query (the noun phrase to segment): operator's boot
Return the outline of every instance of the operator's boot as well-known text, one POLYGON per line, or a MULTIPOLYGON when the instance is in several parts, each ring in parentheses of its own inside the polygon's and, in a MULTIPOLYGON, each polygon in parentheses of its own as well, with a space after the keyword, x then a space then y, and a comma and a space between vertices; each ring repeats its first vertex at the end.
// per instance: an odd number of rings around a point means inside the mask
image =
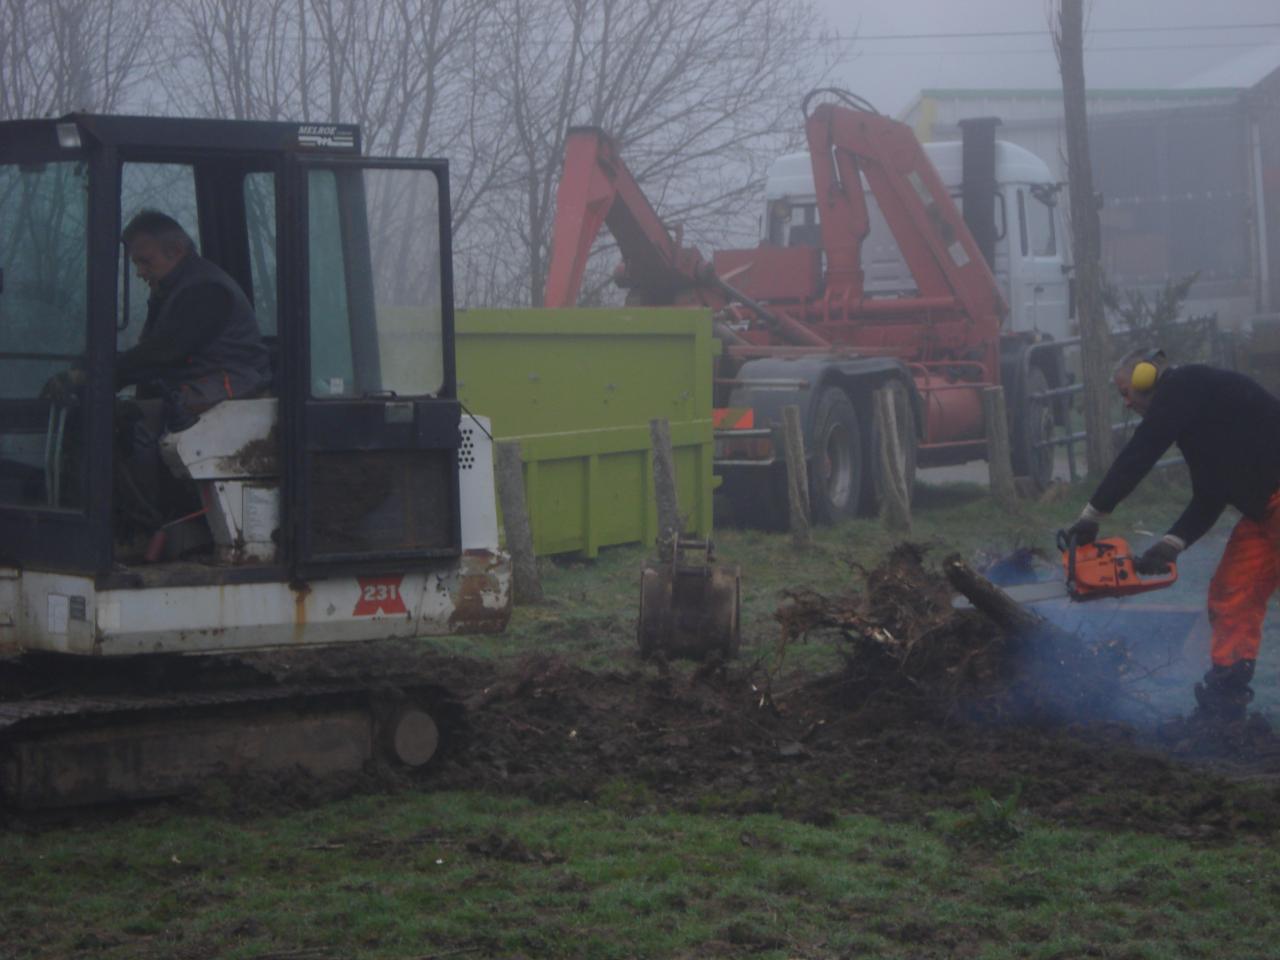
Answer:
POLYGON ((1203 682, 1195 684, 1194 693, 1197 704, 1197 714, 1205 721, 1222 725, 1234 724, 1245 720, 1248 703, 1252 701, 1254 694, 1249 684, 1254 674, 1255 660, 1241 660, 1229 666, 1213 665, 1203 678, 1203 682))

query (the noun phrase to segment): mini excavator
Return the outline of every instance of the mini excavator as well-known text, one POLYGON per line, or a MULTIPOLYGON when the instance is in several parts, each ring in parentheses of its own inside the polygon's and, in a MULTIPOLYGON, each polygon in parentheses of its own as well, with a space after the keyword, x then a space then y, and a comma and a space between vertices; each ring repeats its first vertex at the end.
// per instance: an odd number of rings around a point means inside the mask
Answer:
POLYGON ((77 115, 0 123, 0 803, 28 809, 177 794, 214 775, 297 769, 322 775, 381 761, 421 767, 436 751, 444 690, 432 676, 369 677, 336 668, 304 681, 245 669, 247 655, 264 651, 353 663, 352 646, 395 638, 502 631, 511 613, 510 564, 498 541, 490 436, 484 420, 463 413, 456 391, 447 161, 366 158, 356 125, 77 115), (123 223, 144 206, 170 213, 250 297, 272 357, 273 387, 263 395, 223 401, 191 422, 172 426, 161 442, 166 483, 190 498, 178 511, 136 502, 120 474, 120 411, 129 401, 114 390, 114 358, 138 338, 147 291, 133 279, 119 238, 123 223), (73 364, 88 376, 73 396, 50 398, 42 386, 73 364))

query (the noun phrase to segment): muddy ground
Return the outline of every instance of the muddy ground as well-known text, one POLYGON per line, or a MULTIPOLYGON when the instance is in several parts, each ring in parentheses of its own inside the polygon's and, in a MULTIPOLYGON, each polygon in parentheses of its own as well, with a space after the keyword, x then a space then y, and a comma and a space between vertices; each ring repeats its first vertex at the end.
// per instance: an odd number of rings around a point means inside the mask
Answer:
POLYGON ((915 820, 938 808, 970 809, 979 790, 1001 798, 1021 785, 1021 807, 1061 823, 1206 838, 1243 832, 1270 833, 1280 826, 1280 750, 1270 738, 1226 745, 1219 757, 1178 757, 1188 744, 1114 725, 1069 729, 921 716, 900 702, 871 700, 851 707, 843 677, 778 680, 770 697, 746 672, 654 675, 649 672, 588 673, 555 660, 529 661, 518 679, 468 718, 467 743, 444 760, 421 784, 429 789, 494 789, 544 800, 609 798, 639 805, 732 813, 773 812, 821 825, 844 813, 866 813, 892 820, 915 820))
POLYGON ((822 676, 765 669, 776 659, 724 663, 646 662, 627 651, 621 669, 596 673, 555 657, 535 656, 507 664, 432 654, 422 644, 404 643, 245 657, 255 669, 291 682, 363 675, 394 683, 407 676, 427 676, 449 692, 438 713, 446 734, 441 752, 425 770, 409 776, 380 766, 347 780, 318 783, 297 776, 224 785, 180 802, 252 818, 355 792, 413 790, 491 790, 547 802, 589 800, 627 808, 735 813, 772 812, 820 825, 849 812, 914 822, 939 809, 972 810, 981 792, 998 799, 1018 793, 1018 808, 1065 825, 1134 830, 1182 838, 1269 837, 1280 825, 1280 741, 1262 722, 1210 732, 1180 721, 1139 724, 1072 717, 1081 693, 1125 684, 1126 676, 1087 674, 1101 664, 1108 672, 1119 662, 1112 654, 1051 660, 1071 664, 1070 684, 1010 654, 1015 648, 975 611, 954 613, 938 572, 908 552, 865 576, 860 589, 837 599, 799 592, 779 612, 793 643, 837 644, 847 664, 822 676), (1045 710, 1046 689, 1058 696, 1045 710))
MULTIPOLYGON (((413 646, 390 646, 372 660, 367 649, 351 652, 348 666, 324 656, 311 670, 431 674, 449 688, 456 703, 448 715, 447 747, 425 772, 408 779, 383 770, 356 785, 356 789, 493 790, 545 801, 590 800, 653 809, 742 813, 767 811, 820 824, 848 812, 915 821, 938 809, 972 810, 980 791, 999 799, 1019 791, 1018 807, 1058 823, 1207 839, 1272 834, 1280 825, 1280 741, 1260 718, 1228 729, 1206 729, 1179 719, 1138 723, 1073 718, 1071 710, 1088 705, 1097 718, 1096 690, 1121 697, 1142 667, 1125 661, 1114 646, 1028 663, 1014 643, 975 611, 956 613, 938 572, 909 549, 863 577, 862 589, 840 598, 792 597, 779 611, 794 643, 834 643, 847 665, 824 676, 768 671, 763 663, 646 663, 631 655, 625 669, 594 673, 557 658, 533 656, 513 665, 428 656, 413 646)), ((278 805, 280 783, 238 794, 244 804, 278 805)), ((306 801, 308 789, 291 783, 296 799, 306 801)))

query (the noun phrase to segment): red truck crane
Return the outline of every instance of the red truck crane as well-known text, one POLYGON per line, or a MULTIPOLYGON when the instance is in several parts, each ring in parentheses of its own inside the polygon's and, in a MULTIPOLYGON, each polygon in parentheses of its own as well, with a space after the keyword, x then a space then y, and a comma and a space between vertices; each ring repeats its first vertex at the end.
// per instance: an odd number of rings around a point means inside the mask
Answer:
MULTIPOLYGON (((615 141, 597 128, 573 128, 567 140, 545 299, 546 306, 576 305, 590 249, 601 227, 607 224, 623 255, 614 277, 634 305, 704 305, 715 310, 715 331, 724 344, 716 381, 716 464, 730 498, 758 513, 768 502, 785 508, 783 445, 775 439, 785 405, 799 404, 810 463, 811 501, 818 518, 830 521, 875 507, 879 443, 871 405, 875 389, 888 388, 895 403, 904 471, 910 483, 917 464, 944 465, 986 456, 981 395, 990 385, 1005 386, 1016 470, 1043 485, 1051 478, 1053 449, 1047 438, 1064 413, 1043 391, 1066 382, 1060 347, 1040 334, 1008 330, 1006 301, 989 265, 996 234, 994 121, 977 124, 979 134, 965 146, 965 219, 912 130, 844 91, 816 91, 804 100, 805 128, 816 199, 817 243, 782 246, 769 238, 756 248, 716 251, 709 262, 664 225, 627 169, 615 141), (869 197, 887 224, 916 285, 911 293, 875 295, 866 286, 861 252, 872 219, 869 197), (821 93, 836 98, 811 106, 821 93)), ((785 205, 769 215, 791 216, 785 205)))

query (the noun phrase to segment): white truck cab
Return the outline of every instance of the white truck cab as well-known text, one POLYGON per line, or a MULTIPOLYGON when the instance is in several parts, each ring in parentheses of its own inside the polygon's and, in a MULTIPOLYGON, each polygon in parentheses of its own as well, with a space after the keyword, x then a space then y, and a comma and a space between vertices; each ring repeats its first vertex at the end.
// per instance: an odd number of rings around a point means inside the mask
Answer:
MULTIPOLYGON (((995 210, 996 232, 992 270, 1010 307, 1004 330, 1010 333, 1034 332, 1061 340, 1075 335, 1069 309, 1069 244, 1058 199, 1059 188, 1042 159, 1021 146, 997 139, 995 155, 996 197, 995 210)), ((808 153, 791 153, 775 159, 767 174, 764 242, 784 246, 822 246, 812 170, 808 153)), ((869 189, 865 191, 871 227, 861 249, 867 296, 876 297, 916 295, 915 282, 869 189)), ((955 141, 922 144, 925 151, 957 203, 961 207, 962 143, 955 141)))

